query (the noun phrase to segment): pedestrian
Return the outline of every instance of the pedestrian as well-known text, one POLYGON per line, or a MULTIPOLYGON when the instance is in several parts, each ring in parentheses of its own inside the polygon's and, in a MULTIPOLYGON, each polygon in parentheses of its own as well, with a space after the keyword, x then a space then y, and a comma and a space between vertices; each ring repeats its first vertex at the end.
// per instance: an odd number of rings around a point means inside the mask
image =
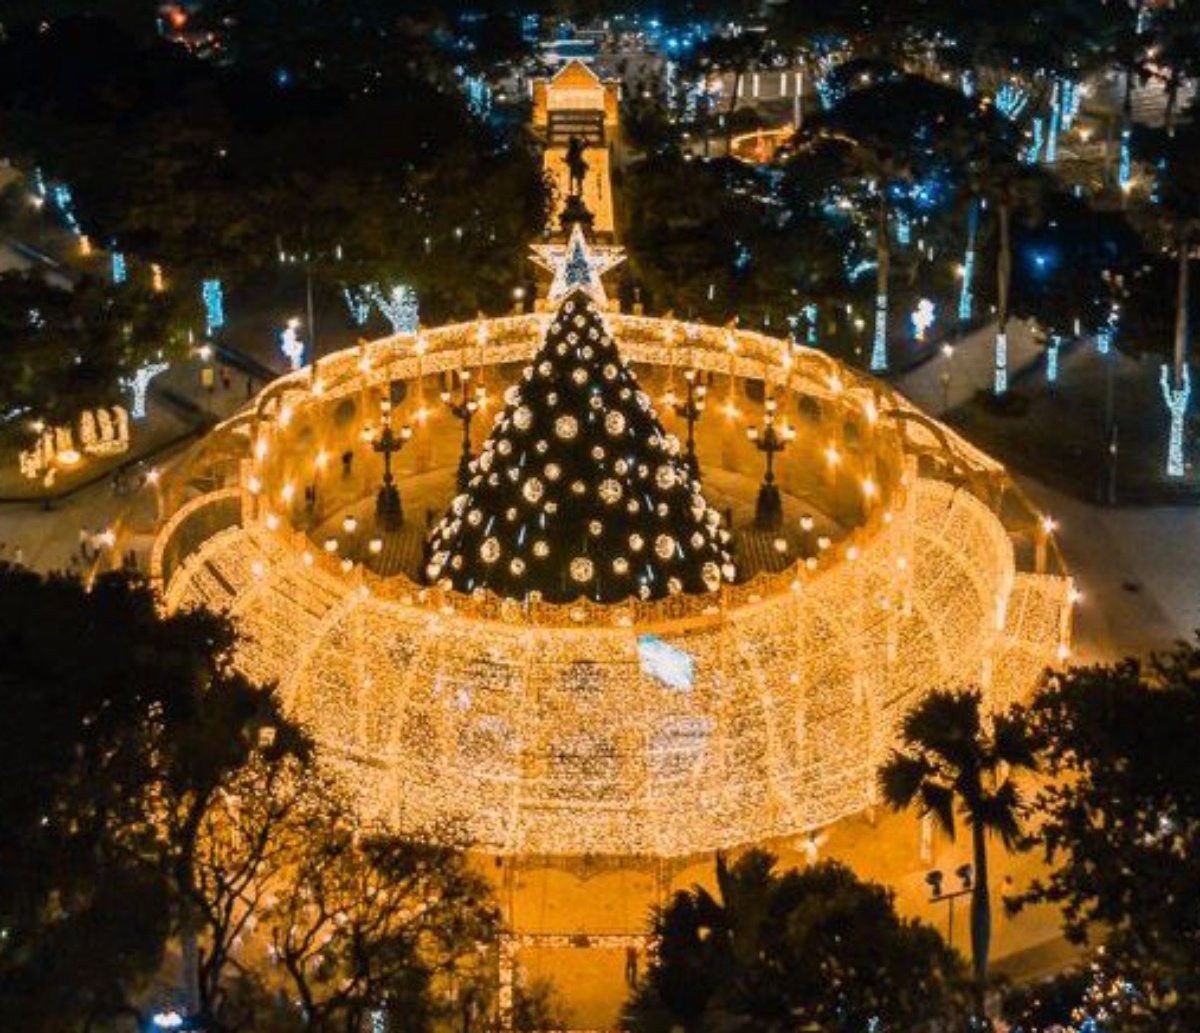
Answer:
POLYGON ((342 455, 342 461, 343 477, 348 477, 351 475, 354 456, 352 450, 347 449, 342 455))
POLYGON ((631 988, 635 988, 638 981, 638 965, 639 961, 637 948, 633 945, 627 945, 625 953, 625 978, 627 985, 631 988))
POLYGON ((13 562, 16 567, 24 567, 24 553, 22 545, 16 545, 13 555, 13 562))

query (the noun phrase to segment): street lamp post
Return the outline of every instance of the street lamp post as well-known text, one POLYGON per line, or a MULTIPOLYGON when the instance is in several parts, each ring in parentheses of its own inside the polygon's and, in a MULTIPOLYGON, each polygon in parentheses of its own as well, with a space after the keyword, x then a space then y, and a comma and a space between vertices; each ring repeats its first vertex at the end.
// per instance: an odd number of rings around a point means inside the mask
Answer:
POLYGON ((972 883, 973 873, 971 864, 963 864, 954 871, 961 883, 961 888, 950 891, 943 890, 943 873, 937 869, 932 870, 926 874, 925 879, 931 890, 930 901, 934 903, 946 902, 948 909, 948 931, 947 940, 948 946, 953 947, 954 919, 954 904, 956 900, 971 893, 973 888, 972 883))
POLYGON ((462 445, 457 475, 457 485, 460 492, 466 491, 470 477, 471 447, 470 429, 472 420, 482 403, 485 391, 481 385, 472 392, 470 386, 471 372, 465 369, 460 372, 462 391, 460 401, 455 401, 450 391, 443 391, 440 396, 443 403, 446 404, 452 415, 462 423, 462 445))
POLYGON ((687 435, 685 456, 693 479, 700 479, 700 469, 695 446, 695 425, 705 410, 707 389, 705 385, 697 383, 698 371, 693 368, 685 371, 684 375, 687 383, 686 399, 682 402, 677 401, 673 390, 668 390, 665 397, 666 404, 671 407, 677 416, 687 421, 687 435))
POLYGON ((403 524, 403 513, 399 492, 395 485, 392 469, 392 456, 400 451, 412 437, 412 427, 406 424, 397 432, 393 430, 391 416, 391 401, 385 398, 381 404, 381 430, 371 447, 384 457, 384 475, 382 484, 377 494, 375 513, 377 521, 384 530, 395 531, 403 524))
POLYGON ((795 432, 786 427, 776 427, 777 403, 773 396, 765 403, 764 424, 761 430, 756 427, 747 428, 748 437, 766 457, 765 475, 757 497, 755 516, 755 525, 759 530, 776 531, 783 525, 783 512, 781 495, 775 480, 773 465, 775 455, 783 451, 795 436, 795 432))

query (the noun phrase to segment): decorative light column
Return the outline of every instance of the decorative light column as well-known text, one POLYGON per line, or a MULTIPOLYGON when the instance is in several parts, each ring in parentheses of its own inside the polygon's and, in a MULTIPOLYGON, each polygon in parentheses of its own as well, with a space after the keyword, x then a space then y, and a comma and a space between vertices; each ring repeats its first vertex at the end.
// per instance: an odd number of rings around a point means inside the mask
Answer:
POLYGON ((459 374, 461 385, 461 400, 455 401, 450 391, 443 391, 440 396, 443 403, 446 404, 452 415, 462 423, 462 445, 457 474, 457 485, 460 492, 466 491, 470 477, 471 447, 470 427, 474 416, 482 404, 485 392, 484 387, 476 387, 473 392, 470 387, 471 371, 463 369, 459 374))
POLYGON ((687 385, 686 399, 682 402, 677 401, 673 390, 669 390, 665 397, 666 404, 671 407, 677 416, 687 421, 687 433, 685 457, 693 478, 700 479, 700 469, 695 446, 695 425, 705 410, 707 389, 705 385, 697 383, 698 371, 691 367, 684 374, 687 385))
POLYGON ((391 415, 392 405, 389 399, 381 401, 381 431, 372 444, 373 449, 384 457, 384 478, 376 498, 376 519, 382 528, 389 531, 397 530, 403 524, 403 514, 399 492, 395 485, 391 464, 393 455, 403 449, 412 436, 412 427, 406 424, 396 433, 393 429, 391 415))
POLYGON ((762 428, 752 427, 747 430, 748 437, 766 457, 765 475, 757 497, 755 516, 755 525, 759 530, 776 531, 782 526, 783 520, 782 498, 775 480, 773 465, 775 455, 783 451, 795 436, 795 432, 786 427, 776 427, 777 403, 773 396, 765 403, 764 424, 762 428))

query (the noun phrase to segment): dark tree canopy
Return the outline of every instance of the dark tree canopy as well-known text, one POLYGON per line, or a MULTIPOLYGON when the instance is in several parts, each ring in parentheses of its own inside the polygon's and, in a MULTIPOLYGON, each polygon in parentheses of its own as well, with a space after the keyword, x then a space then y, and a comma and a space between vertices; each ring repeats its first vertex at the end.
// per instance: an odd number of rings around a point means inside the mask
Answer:
POLYGON ((47 177, 70 183, 84 229, 105 245, 111 241, 166 266, 171 276, 231 275, 273 268, 281 252, 304 257, 325 282, 354 284, 377 278, 401 278, 419 290, 427 313, 444 315, 506 305, 525 245, 542 227, 547 195, 538 161, 521 140, 504 138, 470 116, 459 85, 399 59, 367 86, 328 78, 292 77, 264 64, 206 62, 161 39, 134 37, 108 18, 88 16, 57 19, 44 31, 18 29, 0 44, 0 106, 8 145, 29 165, 40 164, 47 177))
POLYGON ((1035 801, 1043 820, 1036 834, 1052 872, 1032 888, 1022 900, 1056 904, 1062 908, 1066 932, 1074 940, 1103 937, 1110 970, 1133 984, 1149 1017, 1146 1029, 1182 1032, 1200 1027, 1200 886, 1196 879, 1196 858, 1200 850, 1200 772, 1195 745, 1200 734, 1200 648, 1184 644, 1146 665, 1130 658, 1112 666, 1076 667, 1052 676, 1031 709, 1054 781, 1035 801))
POLYGON ((776 872, 772 855, 753 850, 731 863, 721 856, 717 861, 717 897, 702 888, 679 892, 656 918, 655 928, 662 941, 659 954, 625 1010, 628 1027, 638 1033, 665 1033, 673 1029, 783 1031, 817 1029, 850 1033, 873 1028, 884 1033, 918 1033, 951 1027, 962 1018, 963 965, 932 928, 897 916, 890 890, 858 880, 848 868, 830 861, 807 869, 776 872))
POLYGON ((1139 254, 1142 247, 1122 212, 1096 212, 1086 203, 1067 194, 1055 193, 1045 199, 1036 224, 1017 227, 1013 266, 1012 305, 1015 315, 1034 319, 1054 335, 1072 337, 1077 319, 1081 334, 1093 334, 1107 321, 1113 302, 1118 300, 1119 285, 1139 254))
POLYGON ((116 286, 88 276, 69 289, 54 285, 35 274, 10 273, 0 275, 0 403, 0 411, 28 410, 32 417, 71 420, 84 408, 122 401, 120 379, 130 377, 139 366, 161 357, 171 361, 187 353, 187 330, 199 324, 199 313, 195 298, 172 291, 156 292, 147 284, 132 280, 116 286))
POLYGON ((186 893, 177 876, 200 817, 219 788, 259 750, 259 730, 270 726, 276 734, 268 753, 305 748, 279 712, 272 692, 249 684, 228 666, 234 634, 225 619, 198 613, 159 619, 151 592, 116 579, 101 579, 89 593, 75 580, 39 576, 0 567, 0 689, 8 712, 0 730, 0 920, 0 1027, 47 1032, 77 1028, 129 1008, 132 996, 160 966, 168 934, 176 929, 186 893))

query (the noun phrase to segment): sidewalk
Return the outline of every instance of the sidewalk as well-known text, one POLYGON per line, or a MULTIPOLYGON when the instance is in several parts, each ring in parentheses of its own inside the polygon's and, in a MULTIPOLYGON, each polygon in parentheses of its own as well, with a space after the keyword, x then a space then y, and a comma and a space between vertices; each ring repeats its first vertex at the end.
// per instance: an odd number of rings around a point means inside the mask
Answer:
MULTIPOLYGON (((973 401, 978 391, 991 392, 994 386, 994 355, 995 323, 990 323, 971 332, 952 344, 952 353, 938 352, 923 363, 894 378, 893 385, 911 401, 930 415, 939 416, 973 401)), ((1009 322, 1008 339, 1008 362, 1010 382, 1015 380, 1040 361, 1042 349, 1032 338, 1028 324, 1014 320, 1009 322)))

